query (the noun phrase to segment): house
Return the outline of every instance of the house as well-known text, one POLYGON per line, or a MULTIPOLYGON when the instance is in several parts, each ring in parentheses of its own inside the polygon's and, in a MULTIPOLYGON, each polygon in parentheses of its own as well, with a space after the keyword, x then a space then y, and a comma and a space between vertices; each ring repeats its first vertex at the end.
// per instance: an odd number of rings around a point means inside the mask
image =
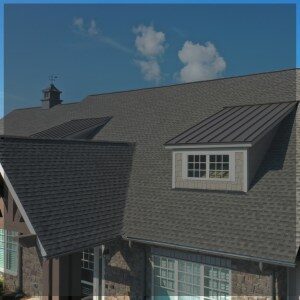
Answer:
POLYGON ((3 134, 1 138, 1 215, 0 264, 6 290, 24 292, 27 296, 62 297, 66 296, 81 297, 90 295, 104 299, 227 299, 231 296, 240 299, 297 299, 300 295, 300 147, 299 69, 287 70, 162 87, 88 96, 79 103, 63 104, 60 91, 53 85, 45 90, 42 106, 14 110, 3 118, 3 134))

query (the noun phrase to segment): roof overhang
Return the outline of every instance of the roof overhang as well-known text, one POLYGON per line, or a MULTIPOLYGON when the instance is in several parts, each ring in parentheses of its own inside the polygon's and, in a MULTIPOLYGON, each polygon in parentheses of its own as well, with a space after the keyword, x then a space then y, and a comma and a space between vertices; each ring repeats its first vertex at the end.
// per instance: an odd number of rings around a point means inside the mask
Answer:
MULTIPOLYGON (((20 200, 5 171, 1 163, 0 164, 0 173, 6 185, 14 200, 16 205, 20 212, 31 234, 37 236, 35 231, 30 221, 20 200)), ((36 239, 37 245, 40 251, 42 257, 47 257, 46 252, 39 239, 37 237, 36 239)))
POLYGON ((228 258, 245 260, 250 261, 255 261, 255 262, 268 264, 281 266, 290 267, 294 268, 297 264, 294 262, 275 260, 271 259, 252 256, 240 254, 225 252, 217 250, 206 249, 188 246, 186 245, 180 245, 171 243, 167 243, 163 242, 138 238, 123 236, 123 239, 129 241, 144 244, 163 247, 167 248, 171 248, 184 251, 198 252, 200 253, 212 255, 223 256, 228 258))
POLYGON ((237 143, 227 144, 223 143, 213 144, 209 143, 211 144, 179 144, 169 145, 165 145, 165 149, 177 150, 188 149, 212 149, 221 148, 225 149, 230 148, 228 149, 237 148, 249 148, 253 146, 253 143, 237 143))

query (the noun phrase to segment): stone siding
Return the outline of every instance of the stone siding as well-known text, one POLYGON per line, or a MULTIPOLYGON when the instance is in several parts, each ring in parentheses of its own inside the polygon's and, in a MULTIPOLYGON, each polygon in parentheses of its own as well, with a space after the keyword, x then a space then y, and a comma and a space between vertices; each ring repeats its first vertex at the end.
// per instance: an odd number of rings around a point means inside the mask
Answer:
MULTIPOLYGON (((106 272, 106 289, 105 294, 107 300, 128 299, 151 299, 152 255, 151 247, 139 245, 134 243, 129 247, 127 242, 117 242, 109 245, 110 253, 107 257, 106 272)), ((249 261, 233 259, 223 258, 215 256, 210 256, 164 248, 160 248, 165 256, 187 258, 198 262, 204 259, 209 259, 211 261, 226 263, 231 262, 228 267, 231 271, 231 294, 234 299, 256 300, 257 299, 273 299, 273 290, 276 295, 277 300, 286 299, 287 291, 287 268, 263 264, 261 271, 258 263, 249 261)), ((157 256, 159 252, 155 252, 157 256)))
POLYGON ((184 178, 183 173, 183 153, 175 153, 175 188, 181 188, 200 189, 219 190, 240 191, 244 190, 244 152, 235 152, 235 180, 233 181, 212 180, 190 179, 184 178))
POLYGON ((145 271, 145 252, 143 247, 133 243, 131 247, 130 247, 128 242, 119 240, 108 244, 109 254, 105 256, 106 261, 105 268, 105 294, 108 299, 124 299, 138 300, 143 298, 145 287, 145 279, 144 275, 145 271))
POLYGON ((43 275, 42 262, 39 256, 36 248, 23 248, 23 290, 26 295, 34 296, 42 296, 43 290, 43 275))
MULTIPOLYGON (((33 297, 38 296, 42 296, 43 290, 43 279, 42 264, 39 258, 36 248, 23 248, 23 262, 22 266, 23 274, 22 279, 23 277, 23 291, 27 296, 31 296, 33 297)), ((4 279, 4 286, 5 292, 16 292, 19 288, 19 274, 15 276, 6 273, 2 274, 4 279)))

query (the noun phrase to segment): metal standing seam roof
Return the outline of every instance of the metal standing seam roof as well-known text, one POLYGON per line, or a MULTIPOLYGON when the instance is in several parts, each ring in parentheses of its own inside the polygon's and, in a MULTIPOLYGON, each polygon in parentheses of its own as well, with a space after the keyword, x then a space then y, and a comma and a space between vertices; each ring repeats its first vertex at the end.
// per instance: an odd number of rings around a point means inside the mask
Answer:
POLYGON ((239 143, 254 143, 272 129, 297 106, 297 102, 289 102, 285 103, 276 103, 225 107, 220 111, 213 115, 205 119, 198 124, 190 128, 167 142, 166 145, 197 144, 239 143))
POLYGON ((43 131, 38 132, 32 135, 31 136, 31 137, 38 138, 66 138, 73 135, 88 129, 91 128, 100 127, 105 125, 111 118, 112 117, 102 117, 100 118, 95 118, 77 119, 71 120, 50 128, 43 131))

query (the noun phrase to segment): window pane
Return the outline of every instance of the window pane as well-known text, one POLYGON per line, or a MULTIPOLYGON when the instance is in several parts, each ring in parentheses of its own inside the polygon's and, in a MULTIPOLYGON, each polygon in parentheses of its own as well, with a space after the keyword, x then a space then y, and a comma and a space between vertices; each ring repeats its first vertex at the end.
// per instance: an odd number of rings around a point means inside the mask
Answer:
POLYGON ((222 268, 210 266, 203 266, 204 272, 204 277, 201 276, 201 264, 188 261, 171 259, 172 258, 154 256, 154 260, 156 263, 154 266, 154 279, 153 283, 154 287, 154 300, 174 300, 175 298, 179 300, 200 300, 200 296, 201 290, 204 291, 204 300, 219 300, 223 299, 225 300, 229 299, 230 289, 230 285, 229 281, 230 275, 230 270, 222 268), (179 282, 174 282, 176 278, 179 282))
POLYGON ((154 256, 155 265, 154 268, 154 293, 155 299, 165 300, 166 299, 171 299, 170 297, 175 295, 175 280, 174 282, 175 274, 175 261, 176 260, 163 257, 154 256))
POLYGON ((210 170, 209 177, 212 178, 221 178, 219 179, 225 178, 229 178, 229 155, 210 155, 210 162, 209 166, 210 170))
POLYGON ((204 269, 204 295, 206 300, 225 299, 229 298, 229 270, 221 268, 205 266, 204 269))
POLYGON ((206 165, 205 160, 206 162, 206 156, 204 155, 188 155, 187 174, 188 178, 189 177, 195 178, 206 177, 206 173, 201 173, 198 171, 206 171, 206 165))
POLYGON ((5 271, 10 271, 14 273, 17 273, 18 269, 18 243, 13 239, 19 234, 16 232, 3 229, 1 229, 0 232, 0 268, 5 271))
POLYGON ((223 162, 229 162, 229 155, 223 155, 223 162))

